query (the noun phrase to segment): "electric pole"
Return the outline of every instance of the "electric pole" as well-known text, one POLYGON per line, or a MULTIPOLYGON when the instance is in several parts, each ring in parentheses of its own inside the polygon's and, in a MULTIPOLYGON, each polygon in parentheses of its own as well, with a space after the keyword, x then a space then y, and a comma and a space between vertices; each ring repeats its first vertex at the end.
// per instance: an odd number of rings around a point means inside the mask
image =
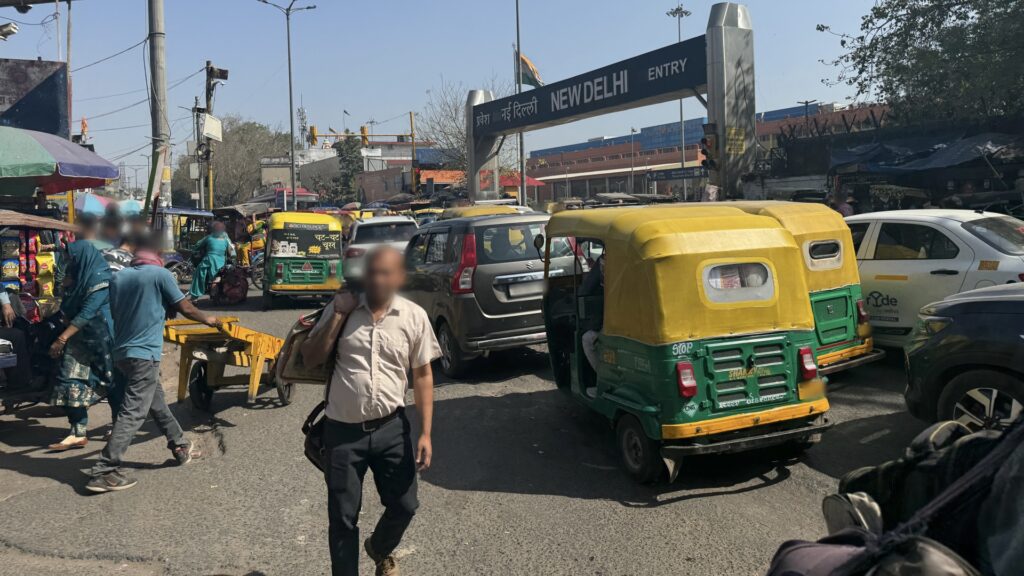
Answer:
MULTIPOLYGON (((213 113, 213 98, 215 89, 218 83, 228 80, 229 71, 225 69, 220 69, 213 66, 211 61, 206 60, 206 81, 205 86, 206 108, 205 113, 211 117, 213 113)), ((206 146, 207 178, 208 202, 208 209, 212 211, 214 204, 214 179, 212 157, 212 139, 207 139, 206 146)))
MULTIPOLYGON (((151 79, 152 84, 150 88, 153 166, 160 166, 158 159, 162 157, 165 149, 169 142, 170 132, 166 107, 167 97, 165 51, 164 8, 164 0, 148 0, 149 41, 151 79)), ((152 187, 147 185, 144 210, 147 214, 150 208, 152 187)), ((151 170, 150 177, 151 182, 163 177, 151 170)))

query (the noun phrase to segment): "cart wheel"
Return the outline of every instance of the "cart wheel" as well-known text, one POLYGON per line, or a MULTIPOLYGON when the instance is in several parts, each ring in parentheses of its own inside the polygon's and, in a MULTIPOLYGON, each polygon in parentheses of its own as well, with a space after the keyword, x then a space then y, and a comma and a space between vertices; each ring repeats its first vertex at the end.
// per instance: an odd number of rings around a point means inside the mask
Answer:
POLYGON ((652 483, 658 479, 664 470, 664 464, 661 462, 657 443, 648 438, 642 426, 635 416, 627 414, 619 419, 616 430, 619 449, 624 466, 633 479, 639 483, 648 484, 652 483))
POLYGON ((199 410, 209 412, 211 408, 213 394, 214 390, 209 387, 207 379, 207 370, 205 362, 194 362, 190 370, 188 384, 189 394, 193 407, 199 410))
POLYGON ((295 387, 294 383, 285 384, 275 379, 275 385, 281 405, 286 406, 292 402, 292 397, 295 387))

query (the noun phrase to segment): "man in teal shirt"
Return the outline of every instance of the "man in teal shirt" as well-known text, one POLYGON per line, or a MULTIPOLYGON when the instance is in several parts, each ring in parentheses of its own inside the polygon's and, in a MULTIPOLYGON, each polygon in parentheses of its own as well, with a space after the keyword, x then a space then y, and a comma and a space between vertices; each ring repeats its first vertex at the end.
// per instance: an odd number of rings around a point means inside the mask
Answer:
POLYGON ((94 493, 122 490, 134 486, 138 481, 125 475, 119 468, 134 436, 146 420, 150 414, 168 441, 168 446, 179 466, 191 460, 192 443, 184 438, 182 429, 167 405, 160 381, 160 363, 163 345, 162 334, 167 308, 174 308, 187 318, 212 326, 219 324, 217 318, 202 313, 182 294, 170 272, 163 267, 157 251, 148 242, 138 248, 130 266, 115 274, 110 284, 110 304, 114 327, 113 359, 126 382, 123 400, 109 441, 91 472, 92 478, 86 488, 94 493))

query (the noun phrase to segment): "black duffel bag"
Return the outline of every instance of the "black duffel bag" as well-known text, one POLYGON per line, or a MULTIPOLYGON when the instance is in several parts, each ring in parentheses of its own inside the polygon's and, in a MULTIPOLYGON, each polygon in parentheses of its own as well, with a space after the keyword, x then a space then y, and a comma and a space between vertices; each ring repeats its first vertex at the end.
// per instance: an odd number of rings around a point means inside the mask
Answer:
POLYGON ((903 576, 980 576, 980 572, 958 553, 937 540, 924 536, 933 522, 941 521, 943 516, 962 513, 964 506, 976 505, 978 495, 986 493, 1000 467, 1024 440, 1024 423, 1019 418, 1015 425, 1005 431, 986 455, 898 526, 884 533, 879 534, 863 527, 848 528, 815 542, 794 540, 783 543, 777 551, 767 572, 768 576, 903 576))

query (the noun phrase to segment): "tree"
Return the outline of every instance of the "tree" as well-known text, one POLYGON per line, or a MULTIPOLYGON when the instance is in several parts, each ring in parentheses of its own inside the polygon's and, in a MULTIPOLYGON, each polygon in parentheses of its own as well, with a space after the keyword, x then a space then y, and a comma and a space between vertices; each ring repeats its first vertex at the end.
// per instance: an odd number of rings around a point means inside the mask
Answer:
POLYGON ((855 86, 857 95, 877 99, 890 105, 894 118, 903 124, 924 120, 971 118, 1024 114, 1024 4, 1024 0, 878 0, 867 15, 862 17, 859 33, 854 35, 834 32, 828 25, 818 25, 818 30, 836 35, 846 52, 834 61, 826 62, 840 68, 835 82, 855 86))
MULTIPOLYGON (((333 147, 339 156, 339 175, 334 190, 335 197, 331 198, 338 206, 346 203, 360 200, 356 183, 356 176, 363 171, 363 159, 361 153, 361 141, 355 137, 346 138, 338 138, 333 147)), ((347 128, 345 134, 352 134, 347 128)))
MULTIPOLYGON (((222 118, 223 126, 223 142, 213 142, 214 196, 215 207, 245 202, 260 185, 260 157, 287 156, 289 148, 289 134, 257 122, 246 120, 236 115, 229 115, 222 118)), ((191 156, 181 156, 178 161, 172 180, 172 201, 177 205, 192 205, 188 195, 195 190, 194 182, 188 178, 188 164, 194 161, 191 156)))
MULTIPOLYGON (((429 141, 434 142, 450 169, 466 172, 468 164, 466 152, 465 108, 466 98, 469 91, 462 83, 448 82, 442 78, 440 87, 430 90, 421 122, 423 136, 429 141)), ((501 173, 518 172, 518 138, 510 136, 502 141, 498 159, 501 173)), ((502 83, 493 78, 485 88, 494 92, 497 98, 512 94, 513 86, 509 83, 502 83)))

